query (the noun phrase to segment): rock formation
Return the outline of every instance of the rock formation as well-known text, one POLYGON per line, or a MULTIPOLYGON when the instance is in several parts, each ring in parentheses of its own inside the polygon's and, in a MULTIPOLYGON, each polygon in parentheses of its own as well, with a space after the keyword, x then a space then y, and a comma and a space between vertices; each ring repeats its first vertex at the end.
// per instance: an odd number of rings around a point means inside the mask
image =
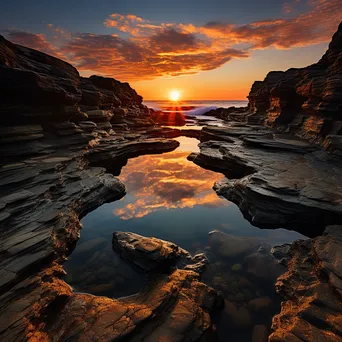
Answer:
MULTIPOLYGON (((87 341, 95 338, 99 341, 121 340, 129 335, 134 340, 154 340, 176 336, 180 340, 198 340, 207 336, 215 336, 209 313, 221 302, 216 292, 200 282, 200 273, 207 262, 205 256, 196 256, 193 260, 189 254, 184 269, 171 269, 163 274, 154 274, 144 291, 134 297, 124 300, 117 300, 76 293, 61 279, 65 274, 61 265, 76 243, 81 227, 80 218, 103 203, 118 199, 125 194, 125 187, 112 173, 118 174, 129 157, 147 153, 159 153, 173 150, 179 145, 177 141, 158 137, 158 126, 152 116, 153 112, 142 104, 142 98, 126 83, 122 83, 114 79, 95 76, 88 78, 80 77, 76 69, 67 63, 37 51, 11 43, 0 36, 0 154, 0 230, 1 234, 0 255, 0 341, 87 341)), ((169 249, 163 249, 164 256, 169 253, 169 249)), ((175 250, 173 255, 183 254, 175 250)))
POLYGON ((288 254, 288 271, 278 278, 276 286, 278 294, 284 298, 281 313, 273 319, 272 328, 275 332, 269 337, 269 342, 288 341, 340 341, 342 337, 342 303, 341 299, 342 289, 342 271, 341 262, 342 226, 329 226, 323 235, 312 240, 294 242, 288 254))
MULTIPOLYGON (((117 232, 113 238, 113 249, 149 276, 147 286, 137 295, 121 299, 113 299, 74 292, 62 279, 64 272, 61 265, 77 241, 81 227, 79 219, 88 212, 105 202, 115 200, 124 195, 125 187, 114 175, 118 175, 127 158, 141 154, 170 151, 178 146, 178 142, 164 137, 180 136, 181 132, 157 125, 171 123, 168 116, 145 107, 140 96, 127 84, 113 79, 95 76, 84 78, 69 64, 37 51, 13 44, 0 37, 0 194, 0 230, 2 238, 0 248, 0 341, 113 341, 117 340, 144 341, 170 340, 185 341, 215 341, 217 337, 210 316, 211 312, 224 304, 216 291, 201 282, 200 274, 209 262, 203 254, 193 256, 174 244, 153 238, 146 238, 130 233, 117 232)), ((274 318, 270 341, 307 341, 320 340, 335 341, 342 338, 341 305, 341 226, 331 226, 319 237, 326 225, 342 223, 341 116, 342 105, 341 86, 342 26, 341 24, 326 53, 318 63, 306 68, 270 73, 263 82, 255 82, 250 93, 248 109, 219 109, 215 115, 225 120, 235 120, 218 127, 205 127, 201 133, 190 130, 184 131, 184 135, 201 137, 200 153, 190 154, 189 159, 201 166, 224 173, 227 178, 215 185, 215 191, 238 204, 247 219, 260 227, 286 227, 300 231, 314 239, 276 248, 275 253, 281 256, 281 264, 287 266, 287 272, 278 278, 277 291, 284 300, 281 313, 274 318), (323 143, 329 154, 307 140, 323 143), (295 133, 306 140, 288 134, 295 133)), ((236 326, 252 325, 249 310, 257 312, 269 307, 267 298, 260 297, 258 303, 251 299, 249 309, 227 302, 225 314, 235 313, 236 326)), ((251 273, 263 263, 263 258, 269 260, 276 276, 281 273, 278 262, 261 248, 257 254, 253 253, 245 259, 251 273)), ((219 232, 211 234, 211 241, 221 254, 227 255, 229 243, 215 240, 219 232)), ((253 339, 265 340, 267 327, 255 325, 253 339)), ((248 249, 244 241, 236 240, 233 248, 248 249)), ((230 272, 239 272, 241 265, 234 262, 230 272)), ((181 115, 172 122, 182 125, 186 122, 181 115)))
POLYGON ((342 23, 334 35, 327 52, 318 63, 303 69, 291 69, 285 72, 270 72, 263 82, 255 82, 249 95, 249 109, 238 111, 232 108, 211 113, 227 121, 220 127, 205 127, 202 132, 206 138, 200 145, 200 153, 192 153, 188 158, 203 167, 224 173, 226 178, 214 185, 216 192, 237 204, 246 218, 255 225, 264 228, 285 227, 299 231, 314 239, 295 242, 292 246, 286 245, 274 249, 274 256, 278 256, 282 265, 287 265, 287 271, 278 278, 276 289, 283 301, 280 314, 274 317, 269 341, 338 341, 342 339, 341 304, 342 265, 341 238, 342 208, 341 183, 342 169, 341 153, 342 81, 342 23))
POLYGON ((318 63, 301 69, 290 69, 284 72, 270 72, 262 82, 258 81, 254 83, 249 94, 249 111, 247 117, 249 122, 264 121, 267 125, 296 133, 307 139, 320 142, 327 138, 326 147, 334 151, 339 149, 331 137, 342 133, 341 127, 342 108, 342 22, 334 35, 327 51, 318 63))

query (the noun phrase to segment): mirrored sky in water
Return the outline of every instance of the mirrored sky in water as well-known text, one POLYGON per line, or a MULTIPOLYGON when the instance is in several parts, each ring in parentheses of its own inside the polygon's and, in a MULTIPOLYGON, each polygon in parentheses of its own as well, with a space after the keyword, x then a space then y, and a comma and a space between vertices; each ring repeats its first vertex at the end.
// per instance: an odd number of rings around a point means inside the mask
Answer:
MULTIPOLYGON (((190 153, 198 151, 198 140, 191 138, 182 137, 177 139, 181 144, 175 151, 157 155, 148 155, 130 159, 123 168, 119 177, 126 186, 127 195, 119 201, 103 205, 83 218, 81 236, 74 251, 63 266, 67 272, 66 281, 77 291, 116 298, 131 295, 139 292, 146 282, 146 275, 136 271, 116 253, 112 249, 112 234, 116 231, 128 231, 149 237, 155 237, 174 242, 194 254, 205 253, 209 260, 209 266, 203 275, 203 281, 218 290, 224 298, 246 312, 244 305, 251 299, 267 295, 272 304, 273 311, 261 317, 255 317, 255 324, 266 324, 270 329, 272 316, 278 309, 277 301, 274 297, 274 282, 282 266, 263 252, 258 252, 261 246, 269 251, 272 246, 290 242, 304 237, 297 233, 283 229, 271 230, 264 230, 254 227, 244 218, 236 205, 218 196, 212 188, 215 182, 223 178, 222 174, 205 170, 186 159, 190 153), (208 235, 209 232, 216 229, 226 234, 219 233, 208 235)), ((252 329, 232 330, 230 326, 231 319, 223 315, 214 319, 217 330, 223 340, 228 336, 234 341, 251 341, 252 329)))
POLYGON ((180 143, 180 147, 172 152, 156 155, 141 156, 130 160, 123 168, 119 178, 126 186, 127 194, 122 200, 104 205, 87 215, 82 221, 84 228, 81 233, 81 239, 79 243, 100 236, 107 236, 110 242, 113 231, 130 231, 147 236, 153 236, 172 241, 191 251, 195 250, 198 243, 206 243, 208 232, 218 229, 228 233, 243 236, 260 237, 270 244, 290 242, 302 237, 300 234, 282 229, 274 230, 262 230, 253 226, 245 220, 236 205, 218 196, 212 188, 215 182, 223 178, 222 174, 213 172, 203 169, 186 159, 190 153, 198 151, 198 140, 190 138, 182 137, 177 139, 180 143))

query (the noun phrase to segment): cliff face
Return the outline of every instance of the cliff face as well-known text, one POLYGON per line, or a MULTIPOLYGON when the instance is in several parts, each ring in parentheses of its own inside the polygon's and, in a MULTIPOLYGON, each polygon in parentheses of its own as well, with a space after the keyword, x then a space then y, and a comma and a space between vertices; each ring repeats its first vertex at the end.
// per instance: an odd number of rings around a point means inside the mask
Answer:
POLYGON ((153 121, 149 117, 149 111, 142 103, 142 98, 126 83, 122 83, 114 79, 95 76, 88 78, 81 77, 76 69, 66 62, 32 49, 13 44, 0 35, 0 151, 4 159, 1 164, 7 161, 8 157, 39 154, 48 147, 41 144, 47 143, 54 150, 56 146, 56 138, 68 137, 70 145, 86 146, 89 141, 112 132, 112 127, 116 130, 127 130, 129 126, 134 126, 138 124, 152 125, 153 121))
POLYGON ((282 128, 294 132, 307 139, 321 142, 326 138, 331 139, 330 135, 342 135, 342 22, 334 35, 327 51, 319 62, 303 69, 290 69, 284 72, 270 72, 262 82, 258 81, 254 83, 249 94, 250 121, 263 121, 269 126, 282 128))

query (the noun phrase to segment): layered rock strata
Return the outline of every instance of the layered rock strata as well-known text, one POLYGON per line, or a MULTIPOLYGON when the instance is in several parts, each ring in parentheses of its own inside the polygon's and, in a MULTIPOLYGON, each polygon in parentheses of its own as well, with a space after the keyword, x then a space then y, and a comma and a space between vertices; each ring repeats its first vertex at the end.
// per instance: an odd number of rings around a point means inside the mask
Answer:
POLYGON ((263 81, 256 81, 252 86, 248 98, 249 102, 247 108, 221 108, 211 111, 206 114, 228 121, 238 121, 250 124, 264 124, 282 131, 288 131, 301 137, 317 143, 321 143, 331 152, 341 156, 342 108, 342 22, 333 36, 326 54, 316 63, 304 68, 292 68, 286 71, 273 71, 268 74, 263 81))
POLYGON ((283 299, 281 313, 274 318, 272 327, 274 331, 269 338, 270 342, 287 341, 342 341, 342 303, 341 299, 342 289, 342 255, 341 251, 342 237, 342 226, 328 226, 323 235, 312 240, 295 242, 291 247, 287 255, 288 261, 288 271, 278 278, 276 286, 277 292, 283 299))
MULTIPOLYGON (((118 174, 129 157, 150 153, 160 153, 173 150, 179 145, 178 141, 158 137, 158 130, 163 130, 151 116, 154 112, 142 105, 142 98, 126 83, 122 83, 113 79, 94 76, 87 78, 80 77, 76 69, 67 63, 37 51, 13 44, 0 37, 0 87, 1 91, 0 112, 1 127, 0 132, 0 231, 2 237, 0 247, 0 341, 88 341, 94 339, 101 341, 122 340, 128 338, 133 341, 167 339, 176 336, 179 341, 205 338, 216 339, 209 313, 220 304, 220 299, 214 290, 200 282, 200 273, 207 264, 207 259, 202 255, 192 258, 186 251, 163 249, 163 257, 169 258, 186 256, 182 269, 166 268, 162 274, 153 272, 146 288, 136 296, 118 300, 76 293, 62 280, 65 273, 61 265, 74 247, 81 229, 80 218, 103 203, 121 198, 125 193, 125 187, 112 173, 118 174)), ((149 273, 153 270, 143 267, 142 271, 149 273)), ((159 245, 172 246, 166 242, 161 241, 159 245)), ((139 244, 140 251, 148 245, 139 244)), ((145 263, 152 262, 148 255, 145 263)))

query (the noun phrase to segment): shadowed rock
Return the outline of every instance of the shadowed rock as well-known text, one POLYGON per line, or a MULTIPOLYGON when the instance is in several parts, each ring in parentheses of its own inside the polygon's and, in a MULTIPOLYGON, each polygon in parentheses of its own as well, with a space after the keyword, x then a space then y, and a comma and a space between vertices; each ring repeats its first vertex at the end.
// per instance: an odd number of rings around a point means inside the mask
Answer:
POLYGON ((341 119, 342 109, 342 72, 341 63, 342 41, 342 22, 334 35, 327 51, 318 63, 299 69, 290 69, 284 72, 270 72, 262 82, 258 81, 254 83, 249 94, 249 110, 248 119, 258 119, 260 124, 263 120, 268 125, 292 131, 306 138, 320 142, 329 135, 340 135, 342 131, 342 123, 341 119))

